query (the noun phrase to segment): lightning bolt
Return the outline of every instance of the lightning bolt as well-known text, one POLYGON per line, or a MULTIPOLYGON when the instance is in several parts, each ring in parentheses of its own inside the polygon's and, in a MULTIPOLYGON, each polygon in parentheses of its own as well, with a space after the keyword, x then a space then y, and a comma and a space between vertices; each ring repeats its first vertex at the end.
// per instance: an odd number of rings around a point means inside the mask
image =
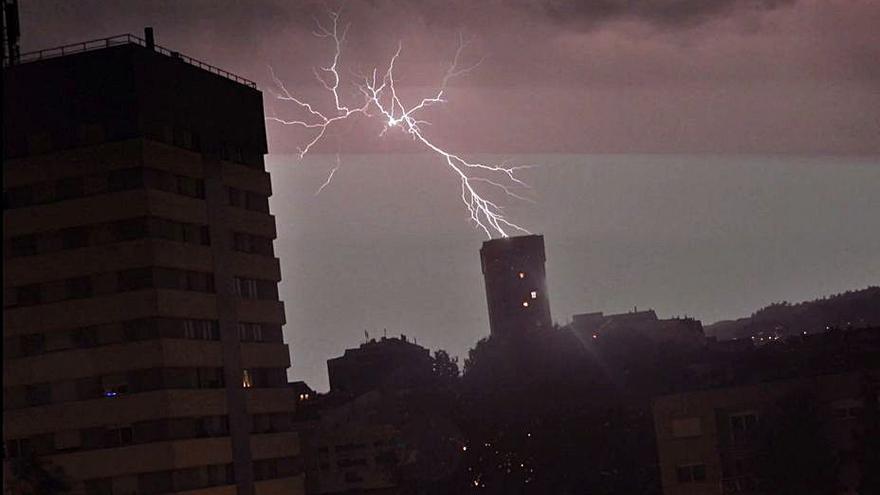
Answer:
MULTIPOLYGON (((272 116, 266 119, 283 125, 299 127, 315 131, 311 139, 297 149, 301 159, 323 138, 330 127, 339 122, 358 115, 382 118, 383 126, 380 137, 395 129, 410 135, 412 139, 437 156, 460 181, 461 200, 467 209, 470 221, 490 238, 494 236, 508 237, 512 232, 531 233, 524 228, 514 223, 504 215, 503 207, 480 193, 476 184, 482 184, 512 198, 531 201, 517 192, 529 186, 517 177, 516 172, 529 166, 494 165, 465 159, 460 155, 442 148, 427 137, 422 128, 430 123, 417 117, 420 112, 435 105, 446 103, 445 94, 450 79, 466 74, 476 68, 482 61, 463 67, 460 60, 464 50, 471 41, 460 35, 458 48, 436 91, 411 106, 405 105, 395 87, 394 69, 402 51, 402 43, 399 43, 384 72, 374 69, 369 76, 361 76, 362 81, 353 84, 363 99, 357 106, 344 104, 339 93, 340 82, 339 62, 350 23, 340 27, 339 11, 332 11, 327 14, 329 23, 315 19, 315 36, 331 40, 335 48, 330 64, 313 69, 315 77, 332 98, 333 108, 326 112, 292 94, 270 67, 269 71, 275 85, 274 96, 281 101, 293 103, 303 115, 300 120, 287 120, 272 116)), ((337 154, 337 163, 316 193, 320 193, 330 182, 339 168, 339 158, 337 154)))
POLYGON ((340 157, 338 153, 336 155, 336 164, 334 168, 330 171, 324 183, 318 188, 314 194, 314 196, 318 196, 331 182, 336 172, 337 172, 341 165, 340 157))

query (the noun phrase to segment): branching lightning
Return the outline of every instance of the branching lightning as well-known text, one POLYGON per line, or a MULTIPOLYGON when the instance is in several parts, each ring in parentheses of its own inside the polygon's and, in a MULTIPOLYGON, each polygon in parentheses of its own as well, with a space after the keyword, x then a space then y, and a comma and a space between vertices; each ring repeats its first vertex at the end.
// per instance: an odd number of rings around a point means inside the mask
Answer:
MULTIPOLYGON (((332 98, 333 108, 326 112, 292 94, 270 67, 270 74, 277 88, 275 95, 278 100, 294 103, 303 116, 298 120, 285 120, 274 116, 267 119, 277 123, 316 131, 311 139, 298 149, 301 158, 320 142, 331 125, 357 115, 382 118, 384 124, 380 135, 398 129, 408 134, 429 151, 437 155, 461 182, 461 199, 468 211, 470 220, 490 238, 494 236, 506 237, 515 232, 529 233, 526 229, 507 219, 501 206, 481 194, 475 185, 483 184, 515 199, 529 200, 516 191, 529 187, 515 175, 523 166, 492 165, 468 160, 439 146, 427 138, 422 127, 431 124, 417 116, 420 112, 432 106, 446 102, 445 95, 448 82, 453 78, 468 73, 480 64, 462 66, 460 58, 469 41, 460 36, 458 48, 437 90, 414 105, 406 106, 395 88, 395 66, 403 49, 400 42, 383 73, 376 68, 367 76, 361 76, 361 81, 353 84, 364 100, 356 106, 343 104, 339 90, 341 82, 339 64, 349 25, 340 26, 339 13, 330 11, 328 15, 329 24, 316 20, 315 36, 331 40, 335 48, 330 64, 313 69, 315 76, 332 98)), ((316 194, 329 185, 339 168, 339 158, 337 154, 337 162, 316 194)))

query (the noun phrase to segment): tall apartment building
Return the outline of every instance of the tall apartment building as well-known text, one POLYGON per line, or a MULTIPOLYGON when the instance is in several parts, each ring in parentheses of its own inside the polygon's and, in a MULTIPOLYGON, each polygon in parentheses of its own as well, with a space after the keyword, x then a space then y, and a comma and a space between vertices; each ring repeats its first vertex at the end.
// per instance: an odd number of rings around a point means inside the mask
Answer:
POLYGON ((304 491, 298 437, 292 430, 296 398, 285 385, 289 354, 281 333, 285 310, 278 297, 279 263, 273 252, 275 221, 269 211, 270 179, 262 159, 267 150, 261 93, 249 81, 155 45, 149 29, 145 41, 129 35, 28 54, 3 71, 4 285, 3 343, 5 468, 30 456, 63 469, 76 494, 292 494, 304 491))
POLYGON ((549 329, 552 325, 546 284, 545 255, 543 236, 537 235, 522 236, 496 239, 484 242, 480 252, 486 289, 491 335, 517 335, 539 329, 549 329))

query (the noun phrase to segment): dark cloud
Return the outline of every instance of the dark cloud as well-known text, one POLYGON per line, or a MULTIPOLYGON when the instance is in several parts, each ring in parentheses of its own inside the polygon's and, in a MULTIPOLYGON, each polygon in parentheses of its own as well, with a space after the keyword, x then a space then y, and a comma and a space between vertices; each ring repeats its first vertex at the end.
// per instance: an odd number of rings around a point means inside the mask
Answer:
POLYGON ((601 23, 621 19, 638 20, 666 27, 685 27, 695 25, 736 12, 764 12, 793 4, 796 0, 584 0, 552 0, 545 2, 537 2, 528 6, 529 10, 542 13, 555 22, 570 26, 583 27, 591 27, 601 23))
MULTIPOLYGON (((432 111, 433 133, 451 147, 480 151, 531 150, 558 151, 787 151, 860 152, 877 150, 878 86, 880 79, 880 3, 875 0, 430 0, 415 2, 377 0, 343 2, 342 17, 352 25, 341 62, 345 77, 386 65, 399 40, 405 46, 397 69, 402 92, 413 99, 439 80, 454 52, 460 31, 475 38, 465 53, 470 61, 484 59, 479 69, 451 82, 448 104, 432 111)), ((144 26, 154 26, 158 43, 256 81, 265 91, 272 87, 270 64, 290 88, 326 104, 311 68, 326 63, 333 46, 311 35, 315 19, 340 4, 333 0, 296 2, 284 0, 100 1, 30 0, 22 3, 23 51, 125 33, 141 33, 144 26)), ((353 150, 387 150, 391 139, 375 140, 378 129, 358 124, 344 138, 353 150)), ((303 138, 289 128, 268 127, 272 152, 294 151, 303 138)), ((291 119, 297 109, 272 100, 267 90, 266 112, 291 119)), ((359 96, 350 86, 344 86, 348 99, 359 96)))

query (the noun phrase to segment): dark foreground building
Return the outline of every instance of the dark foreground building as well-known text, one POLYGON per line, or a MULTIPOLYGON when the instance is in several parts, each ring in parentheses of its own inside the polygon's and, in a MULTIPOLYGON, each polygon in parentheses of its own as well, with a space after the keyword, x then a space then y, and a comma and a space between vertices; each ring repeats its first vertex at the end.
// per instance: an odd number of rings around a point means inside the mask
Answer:
POLYGON ((536 235, 496 239, 484 242, 480 252, 485 283, 491 336, 515 336, 537 330, 552 328, 552 323, 546 286, 545 259, 543 236, 536 235))
POLYGON ((406 386, 409 380, 430 374, 432 364, 429 351, 401 335, 400 338, 388 338, 384 337, 379 340, 373 339, 354 349, 347 349, 342 356, 327 361, 330 390, 333 394, 348 396, 357 396, 369 391, 388 385, 397 388, 406 386))
POLYGON ((867 450, 873 447, 876 460, 877 385, 880 381, 880 373, 874 370, 763 382, 755 384, 695 391, 656 398, 653 405, 660 468, 664 495, 729 494, 764 494, 779 493, 781 488, 787 493, 833 493, 842 494, 875 493, 864 486, 864 475, 872 469, 867 450))
POLYGON ((271 246, 277 230, 267 202, 272 188, 262 159, 267 150, 261 94, 252 82, 154 45, 149 31, 146 40, 125 36, 29 54, 3 72, 4 286, 4 414, 5 470, 8 475, 21 463, 35 462, 60 468, 77 494, 155 494, 198 490, 199 494, 294 494, 304 490, 298 439, 292 428, 296 398, 285 385, 289 354, 281 333, 285 310, 278 298, 279 264, 271 246))
POLYGON ((699 348, 706 344, 706 340, 702 324, 699 320, 687 317, 679 318, 659 319, 654 310, 639 311, 635 309, 633 312, 608 315, 598 312, 573 315, 571 327, 582 339, 598 339, 617 336, 641 339, 654 344, 670 344, 682 348, 699 348))

